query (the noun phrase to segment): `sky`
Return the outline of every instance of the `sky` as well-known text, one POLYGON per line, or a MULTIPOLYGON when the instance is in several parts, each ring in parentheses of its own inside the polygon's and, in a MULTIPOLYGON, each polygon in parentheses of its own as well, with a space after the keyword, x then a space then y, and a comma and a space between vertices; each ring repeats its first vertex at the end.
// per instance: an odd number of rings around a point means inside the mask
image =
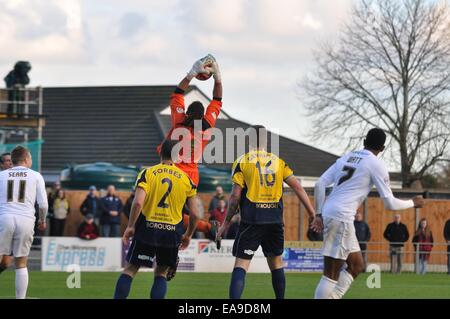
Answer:
MULTIPOLYGON (((301 94, 298 84, 307 73, 314 69, 313 52, 321 42, 335 38, 351 7, 351 0, 167 0, 0 0, 0 75, 5 76, 19 59, 30 61, 32 65, 30 76, 32 86, 164 85, 176 85, 190 69, 195 60, 209 53, 215 56, 220 65, 224 88, 223 108, 230 116, 252 124, 262 124, 285 136, 340 155, 343 150, 335 145, 316 144, 309 134, 311 127, 302 105, 301 94)), ((213 80, 204 82, 192 81, 211 98, 213 80)))

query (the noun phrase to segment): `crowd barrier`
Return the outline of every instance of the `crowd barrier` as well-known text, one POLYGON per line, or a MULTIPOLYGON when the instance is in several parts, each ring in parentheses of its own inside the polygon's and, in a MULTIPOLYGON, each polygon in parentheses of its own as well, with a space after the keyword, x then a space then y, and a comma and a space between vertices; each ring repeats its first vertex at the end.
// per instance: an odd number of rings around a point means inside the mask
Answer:
MULTIPOLYGON (((42 237, 40 246, 41 252, 41 271, 66 271, 69 265, 78 265, 82 271, 120 271, 125 264, 125 257, 128 251, 128 245, 124 245, 120 238, 101 238, 90 241, 84 240, 74 237, 42 237)), ((232 252, 234 240, 222 240, 220 249, 217 249, 215 242, 202 239, 193 239, 187 249, 179 252, 180 261, 178 271, 209 272, 229 272, 233 269, 234 259, 232 252)), ((287 271, 300 271, 305 272, 322 271, 323 260, 320 254, 320 244, 308 242, 286 242, 283 257, 287 271)), ((265 273, 270 272, 261 248, 254 252, 249 252, 254 254, 249 273, 265 273)))
MULTIPOLYGON (((66 271, 69 265, 78 265, 82 271, 119 271, 125 266, 125 257, 128 251, 128 245, 124 245, 120 238, 101 238, 90 241, 84 240, 74 237, 41 237, 39 246, 34 246, 34 249, 40 249, 40 268, 44 271, 66 271)), ((232 255, 232 251, 234 240, 222 240, 221 249, 217 249, 215 242, 204 239, 193 239, 188 248, 179 253, 180 260, 178 270, 189 272, 230 272, 233 268, 235 259, 232 255)), ((295 272, 323 272, 323 258, 321 254, 322 242, 286 241, 283 256, 285 270, 295 272)), ((369 242, 365 257, 367 264, 377 264, 381 270, 390 271, 390 263, 385 263, 385 257, 390 255, 389 243, 369 242), (380 247, 381 244, 382 249, 371 249, 371 247, 380 247)), ((447 254, 442 248, 431 253, 428 262, 428 272, 447 272, 447 254)), ((421 251, 412 250, 405 247, 402 251, 402 271, 418 271, 421 251)), ((249 273, 266 273, 270 272, 261 248, 254 252, 248 252, 254 254, 249 273)), ((434 243, 435 248, 446 244, 434 243)))

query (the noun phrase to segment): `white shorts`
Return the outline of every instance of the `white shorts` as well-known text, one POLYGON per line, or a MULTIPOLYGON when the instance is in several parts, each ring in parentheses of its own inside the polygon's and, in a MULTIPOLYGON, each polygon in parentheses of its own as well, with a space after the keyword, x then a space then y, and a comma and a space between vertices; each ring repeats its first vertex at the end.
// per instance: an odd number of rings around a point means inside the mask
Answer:
POLYGON ((2 214, 0 217, 0 255, 10 255, 12 252, 14 257, 24 257, 29 255, 30 250, 33 240, 35 222, 34 219, 10 214, 2 214))
POLYGON ((359 243, 357 239, 353 222, 344 222, 340 221, 330 218, 324 217, 324 231, 323 250, 322 252, 324 256, 330 257, 335 259, 346 260, 349 254, 360 251, 359 243))

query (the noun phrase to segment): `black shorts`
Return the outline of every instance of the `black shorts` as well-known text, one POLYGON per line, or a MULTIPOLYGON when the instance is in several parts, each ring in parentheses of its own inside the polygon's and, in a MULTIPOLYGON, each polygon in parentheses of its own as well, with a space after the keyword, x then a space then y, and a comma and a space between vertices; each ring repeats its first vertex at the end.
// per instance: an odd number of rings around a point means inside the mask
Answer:
POLYGON ((133 239, 127 254, 126 259, 127 262, 133 265, 146 267, 151 268, 153 267, 153 262, 156 256, 156 262, 158 266, 164 266, 175 267, 176 265, 178 254, 178 247, 173 248, 167 247, 162 247, 149 245, 139 240, 133 239))
POLYGON ((233 246, 233 256, 243 259, 250 260, 260 245, 261 245, 265 257, 273 257, 282 255, 284 248, 284 228, 283 224, 249 224, 241 223, 233 246))

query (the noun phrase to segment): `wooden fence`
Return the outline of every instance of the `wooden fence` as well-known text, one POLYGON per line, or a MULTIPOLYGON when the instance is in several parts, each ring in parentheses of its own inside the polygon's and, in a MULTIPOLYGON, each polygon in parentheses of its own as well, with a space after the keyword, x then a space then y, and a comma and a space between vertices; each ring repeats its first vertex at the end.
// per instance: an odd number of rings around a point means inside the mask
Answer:
MULTIPOLYGON (((435 243, 442 243, 435 246, 431 257, 430 264, 446 264, 447 257, 446 252, 445 240, 443 236, 443 230, 445 223, 450 217, 450 200, 426 200, 426 206, 420 210, 410 209, 401 211, 402 221, 407 227, 410 234, 410 238, 405 246, 405 251, 412 253, 405 255, 405 262, 413 263, 413 253, 414 249, 411 241, 415 231, 418 220, 423 217, 427 218, 432 231, 435 243)), ((369 197, 364 211, 364 205, 358 209, 363 213, 365 212, 365 218, 369 225, 371 230, 372 236, 368 247, 371 252, 369 255, 369 262, 388 262, 388 243, 383 237, 383 233, 385 228, 388 223, 392 222, 395 212, 391 211, 385 210, 382 200, 378 198, 369 197)), ((284 205, 285 237, 287 241, 307 241, 306 235, 308 227, 308 219, 306 211, 297 198, 291 191, 286 191, 283 197, 284 205)), ((70 204, 70 213, 66 222, 65 235, 70 236, 75 236, 77 228, 83 219, 79 209, 82 202, 88 193, 84 191, 65 191, 70 204)), ((199 195, 203 202, 206 212, 211 198, 213 194, 204 194, 199 195)), ((129 192, 117 192, 124 204, 129 195, 129 192)), ((122 231, 124 230, 127 220, 125 216, 122 216, 122 231)), ((204 215, 207 219, 208 214, 204 215)), ((313 196, 311 200, 313 203, 313 196)))

